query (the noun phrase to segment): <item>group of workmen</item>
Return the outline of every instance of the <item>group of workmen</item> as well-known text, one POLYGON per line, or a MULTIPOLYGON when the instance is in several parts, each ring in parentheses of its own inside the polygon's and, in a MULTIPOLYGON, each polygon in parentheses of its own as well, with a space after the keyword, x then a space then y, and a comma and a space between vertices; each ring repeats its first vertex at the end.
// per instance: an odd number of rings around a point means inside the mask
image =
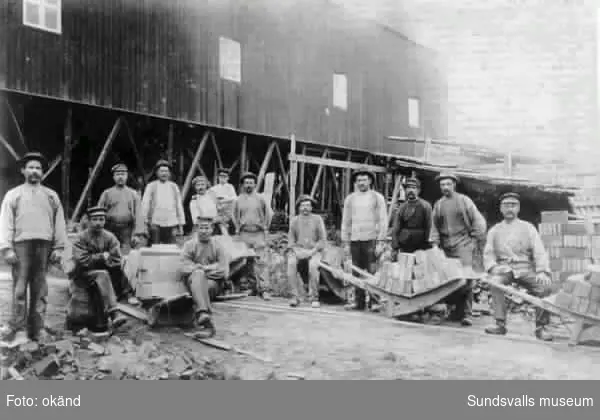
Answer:
MULTIPOLYGON (((46 162, 41 153, 25 154, 21 161, 21 172, 26 182, 6 193, 0 209, 0 255, 12 266, 13 284, 13 306, 9 328, 3 334, 2 341, 40 340, 43 335, 48 292, 46 274, 50 264, 61 264, 73 282, 98 297, 108 327, 117 328, 126 321, 117 309, 119 300, 135 305, 140 303, 122 269, 122 256, 141 244, 179 244, 185 223, 182 194, 177 184, 170 180, 171 166, 168 161, 159 160, 153 169, 157 179, 147 185, 142 195, 127 186, 128 170, 122 163, 111 167, 115 185, 103 192, 97 204, 87 209, 88 225, 74 240, 68 265, 63 261, 67 240, 67 232, 63 208, 57 193, 41 184, 46 162)), ((537 296, 548 296, 550 281, 548 258, 535 226, 518 218, 520 200, 516 193, 506 193, 500 199, 500 209, 505 219, 486 233, 486 221, 470 198, 455 191, 458 178, 451 174, 442 174, 437 177, 443 196, 432 206, 420 197, 420 182, 414 177, 404 183, 406 200, 394 209, 389 221, 386 199, 373 188, 375 177, 367 168, 353 172, 354 191, 344 200, 341 233, 344 251, 355 267, 374 274, 390 233, 394 254, 440 247, 448 257, 460 259, 468 276, 466 285, 450 297, 457 320, 464 326, 472 325, 473 284, 479 264, 500 283, 518 282, 537 296)), ((215 332, 210 301, 222 290, 229 275, 229 263, 226 253, 214 236, 221 234, 236 234, 256 254, 248 260, 246 275, 253 294, 269 300, 261 278, 268 232, 272 217, 271 205, 256 191, 257 177, 252 173, 242 173, 240 196, 229 182, 229 171, 221 167, 218 171, 218 184, 210 188, 206 176, 198 176, 193 181, 196 194, 190 199, 189 210, 195 227, 192 236, 182 247, 182 278, 194 300, 197 326, 212 336, 215 332)), ((319 266, 327 240, 323 219, 312 211, 314 199, 302 194, 296 202, 297 215, 290 220, 287 260, 287 273, 292 291, 291 307, 301 304, 304 284, 300 273, 308 273, 308 301, 312 307, 319 308, 319 266)), ((503 292, 494 290, 496 324, 485 331, 491 334, 506 334, 506 307, 503 292)), ((353 299, 346 307, 350 310, 364 310, 377 300, 356 287, 353 299)), ((536 337, 545 340, 553 339, 546 330, 550 314, 540 310, 536 319, 536 337)))

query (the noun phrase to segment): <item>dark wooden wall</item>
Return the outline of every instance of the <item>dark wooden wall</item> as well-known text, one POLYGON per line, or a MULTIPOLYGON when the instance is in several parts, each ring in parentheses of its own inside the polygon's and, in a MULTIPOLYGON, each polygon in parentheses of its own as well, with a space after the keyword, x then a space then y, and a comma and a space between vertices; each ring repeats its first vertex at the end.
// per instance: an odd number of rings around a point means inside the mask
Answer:
POLYGON ((422 125, 432 137, 446 136, 446 89, 442 70, 434 53, 387 29, 349 14, 326 0, 101 0, 63 0, 62 35, 57 35, 22 25, 21 0, 3 0, 0 8, 0 55, 0 81, 1 88, 201 123, 230 127, 278 136, 288 136, 293 131, 298 138, 374 152, 412 154, 413 145, 386 140, 385 135, 421 136, 423 131, 408 128, 408 96, 418 96, 421 101, 422 125), (223 36, 242 42, 242 81, 240 85, 219 78, 218 37, 223 36), (347 73, 349 86, 349 107, 346 112, 333 108, 333 72, 347 73))

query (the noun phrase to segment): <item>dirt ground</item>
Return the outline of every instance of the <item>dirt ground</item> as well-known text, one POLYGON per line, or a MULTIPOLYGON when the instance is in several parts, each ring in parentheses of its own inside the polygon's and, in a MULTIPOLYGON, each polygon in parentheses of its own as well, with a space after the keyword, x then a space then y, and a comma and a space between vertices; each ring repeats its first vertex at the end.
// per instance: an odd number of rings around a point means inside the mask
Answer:
MULTIPOLYGON (((176 328, 167 328, 150 332, 142 324, 132 320, 127 330, 136 336, 137 345, 147 341, 168 354, 190 354, 208 360, 224 372, 224 379, 287 379, 291 372, 308 379, 600 379, 600 348, 586 346, 568 348, 564 343, 548 344, 529 339, 532 334, 532 326, 520 319, 511 319, 511 335, 507 337, 493 337, 483 334, 483 327, 492 320, 488 317, 477 319, 475 325, 468 329, 450 325, 438 327, 407 324, 387 319, 379 314, 346 313, 336 306, 323 306, 321 310, 302 307, 296 311, 288 308, 285 301, 262 302, 253 298, 216 304, 215 321, 218 329, 217 338, 237 347, 270 358, 272 362, 260 361, 248 356, 209 348, 184 336, 183 331, 176 328)), ((67 281, 51 276, 48 323, 53 328, 62 328, 67 300, 67 281)), ((9 272, 0 271, 0 322, 6 321, 9 315, 10 283, 9 272)))

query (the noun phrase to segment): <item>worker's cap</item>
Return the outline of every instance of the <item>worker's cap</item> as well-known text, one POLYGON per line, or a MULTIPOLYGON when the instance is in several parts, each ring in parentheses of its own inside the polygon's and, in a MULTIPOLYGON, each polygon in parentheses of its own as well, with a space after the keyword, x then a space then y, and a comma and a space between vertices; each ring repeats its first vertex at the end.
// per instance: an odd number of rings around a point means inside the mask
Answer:
POLYGON ((373 172, 367 167, 361 167, 353 171, 352 178, 354 182, 358 176, 364 175, 368 176, 373 184, 375 181, 375 176, 373 172))
POLYGON ((104 207, 100 206, 94 206, 88 208, 86 213, 89 218, 100 216, 106 216, 106 210, 104 207))
POLYGON ((255 181, 257 180, 257 176, 254 173, 250 172, 245 172, 241 177, 241 182, 244 182, 245 179, 250 179, 250 178, 255 180, 255 181))
POLYGON ((162 159, 160 160, 158 160, 154 167, 154 169, 155 171, 163 167, 165 167, 169 169, 172 169, 172 167, 171 163, 166 160, 162 159))
POLYGON ((229 177, 231 170, 227 168, 222 167, 218 168, 217 173, 219 175, 228 175, 229 177))
POLYGON ((411 186, 419 188, 421 187, 420 181, 417 178, 411 177, 406 180, 404 184, 406 188, 407 187, 411 186))
POLYGON ((111 173, 123 173, 123 172, 127 173, 128 171, 128 169, 126 165, 122 163, 120 163, 113 165, 111 169, 111 173))
POLYGON ((501 204, 504 202, 520 203, 520 196, 518 193, 512 192, 508 192, 501 195, 499 200, 501 204))
POLYGON ((303 202, 307 202, 307 201, 314 205, 317 202, 311 196, 307 194, 303 194, 297 199, 296 203, 296 207, 299 207, 303 202))
POLYGON ((20 160, 20 164, 22 168, 26 166, 28 162, 33 161, 38 161, 44 168, 47 162, 45 158, 41 153, 37 152, 28 152, 30 153, 26 153, 20 160))
POLYGON ((208 179, 203 175, 199 175, 195 177, 194 177, 192 181, 193 184, 195 185, 201 181, 203 181, 206 183, 208 183, 208 179))
POLYGON ((450 179, 457 183, 459 182, 459 180, 457 176, 451 173, 447 172, 442 172, 435 178, 436 182, 439 182, 446 179, 450 179))

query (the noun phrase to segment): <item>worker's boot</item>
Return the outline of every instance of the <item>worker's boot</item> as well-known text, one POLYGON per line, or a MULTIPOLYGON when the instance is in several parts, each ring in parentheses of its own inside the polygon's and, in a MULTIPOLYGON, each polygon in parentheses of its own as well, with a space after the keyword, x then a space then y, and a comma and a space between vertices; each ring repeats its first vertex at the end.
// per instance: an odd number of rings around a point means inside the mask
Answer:
POLYGON ((300 302, 301 301, 297 298, 292 298, 291 300, 290 298, 289 306, 294 308, 299 306, 300 302))
POLYGON ((503 320, 496 320, 496 324, 495 326, 491 326, 486 328, 485 331, 487 334, 498 335, 506 335, 507 331, 505 321, 503 320))
POLYGON ((212 318, 209 313, 205 312, 199 312, 196 316, 196 324, 199 330, 196 334, 201 335, 205 338, 209 338, 213 337, 216 333, 216 329, 212 320, 212 318))
POLYGON ((118 313, 117 311, 114 311, 109 314, 109 316, 111 320, 111 325, 113 329, 115 329, 119 328, 124 325, 127 321, 127 317, 118 313))
POLYGON ((539 326, 536 326, 535 334, 536 338, 542 341, 553 341, 554 338, 551 333, 547 332, 546 326, 537 325, 539 326))
POLYGON ((15 347, 29 342, 28 334, 25 330, 21 329, 16 329, 9 327, 0 334, 0 342, 2 342, 2 345, 6 347, 15 347))

